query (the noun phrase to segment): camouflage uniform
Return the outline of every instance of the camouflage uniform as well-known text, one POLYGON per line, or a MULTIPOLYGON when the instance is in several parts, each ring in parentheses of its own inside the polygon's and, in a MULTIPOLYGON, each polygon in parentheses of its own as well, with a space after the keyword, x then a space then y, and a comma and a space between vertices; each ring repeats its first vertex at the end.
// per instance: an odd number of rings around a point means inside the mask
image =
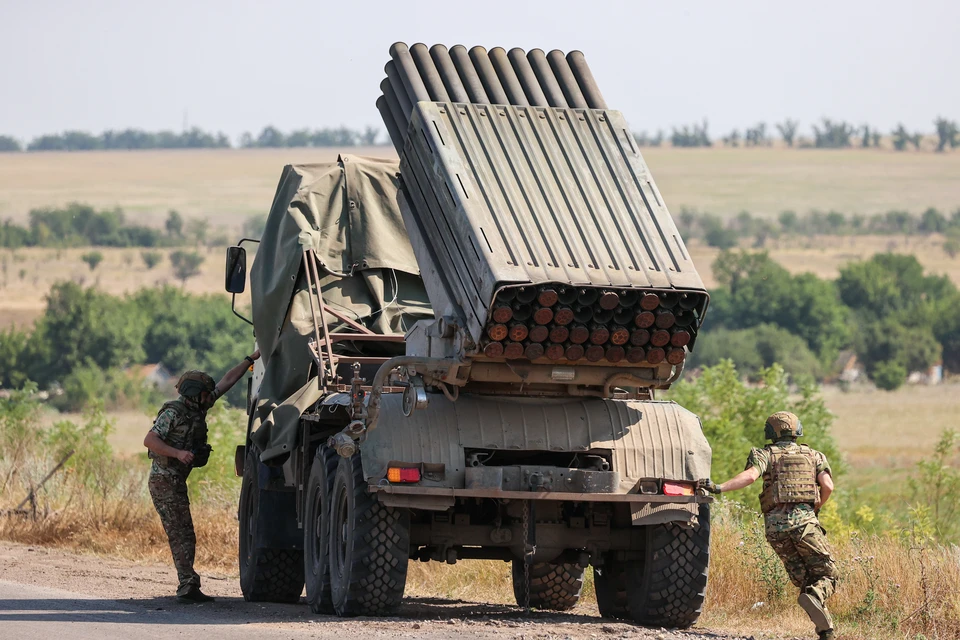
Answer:
MULTIPOLYGON (((813 505, 801 503, 775 505, 764 510, 766 538, 781 560, 793 584, 805 592, 817 598, 826 612, 825 602, 834 592, 837 586, 838 574, 826 537, 826 532, 820 524, 813 505)), ((763 478, 765 487, 769 486, 772 477, 770 465, 773 452, 769 445, 761 449, 753 449, 749 455, 746 468, 755 467, 763 478)), ((822 472, 830 473, 830 465, 822 452, 808 450, 814 454, 817 477, 822 472)), ((777 441, 772 447, 781 447, 786 453, 800 451, 800 445, 790 439, 777 441)), ((826 630, 818 628, 818 632, 826 630)))
MULTIPOLYGON (((178 596, 200 587, 200 578, 193 568, 196 545, 196 537, 191 515, 186 482, 192 466, 185 465, 176 459, 150 453, 152 464, 148 485, 153 502, 168 538, 179 581, 178 596)), ((167 444, 177 449, 192 451, 206 444, 207 439, 206 410, 194 400, 181 395, 178 400, 166 403, 159 412, 151 431, 155 433, 167 444)), ((220 391, 215 388, 210 405, 220 396, 220 391)))

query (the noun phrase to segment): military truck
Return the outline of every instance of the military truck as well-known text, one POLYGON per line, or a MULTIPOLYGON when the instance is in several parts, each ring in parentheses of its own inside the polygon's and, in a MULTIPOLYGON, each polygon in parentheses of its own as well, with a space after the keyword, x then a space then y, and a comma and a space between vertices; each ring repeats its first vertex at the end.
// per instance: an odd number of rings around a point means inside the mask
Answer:
MULTIPOLYGON (((655 626, 686 627, 698 620, 706 588, 710 535, 710 498, 696 489, 696 479, 710 476, 711 451, 696 415, 655 395, 678 380, 708 308, 708 295, 621 113, 608 108, 581 52, 392 45, 377 103, 400 162, 341 155, 335 163, 285 167, 249 275, 255 336, 261 355, 249 388, 247 437, 235 456, 241 477, 239 561, 242 592, 248 601, 298 601, 304 588, 313 612, 344 616, 389 614, 401 602, 409 561, 501 560, 511 563, 516 602, 526 608, 565 610, 575 606, 592 564, 600 614, 655 626)), ((245 291, 246 240, 227 250, 226 288, 235 294, 245 291)))

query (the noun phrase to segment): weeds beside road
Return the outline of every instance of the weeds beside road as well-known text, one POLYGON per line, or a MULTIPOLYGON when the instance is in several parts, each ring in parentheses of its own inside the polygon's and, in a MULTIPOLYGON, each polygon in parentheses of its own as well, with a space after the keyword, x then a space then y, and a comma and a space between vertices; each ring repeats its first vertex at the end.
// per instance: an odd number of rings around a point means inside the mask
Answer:
MULTIPOLYGON (((0 516, 0 538, 16 542, 57 547, 146 563, 170 564, 166 539, 145 488, 149 465, 145 456, 117 456, 107 442, 111 425, 102 412, 90 411, 81 425, 63 421, 45 429, 38 424, 38 406, 26 393, 0 400, 0 509, 12 509, 70 448, 76 451, 64 470, 54 476, 37 494, 37 514, 0 516)), ((934 541, 931 514, 922 506, 900 528, 869 535, 860 533, 871 514, 862 510, 852 516, 827 509, 824 515, 842 571, 840 590, 830 602, 844 638, 955 638, 960 636, 960 548, 934 541)), ((764 636, 809 635, 810 626, 795 603, 796 592, 763 539, 761 521, 745 508, 722 502, 715 509, 709 589, 702 626, 764 636)), ((239 482, 232 474, 232 450, 237 438, 237 415, 220 409, 211 412, 209 423, 214 453, 208 466, 191 474, 191 493, 198 538, 198 564, 203 572, 235 575, 237 559, 236 500, 239 482)), ((512 605, 509 565, 493 561, 468 561, 452 566, 411 564, 407 592, 411 596, 512 605)), ((593 592, 588 581, 578 613, 596 615, 593 592)))

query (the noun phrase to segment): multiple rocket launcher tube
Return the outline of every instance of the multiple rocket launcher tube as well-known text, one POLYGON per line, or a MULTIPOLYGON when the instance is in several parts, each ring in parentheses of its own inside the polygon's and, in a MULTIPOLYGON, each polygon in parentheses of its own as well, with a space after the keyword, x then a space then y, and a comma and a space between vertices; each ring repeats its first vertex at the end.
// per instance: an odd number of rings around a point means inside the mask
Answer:
POLYGON ((500 290, 491 309, 484 331, 484 342, 480 345, 483 355, 492 359, 516 359, 598 363, 604 361, 611 364, 656 365, 665 361, 674 366, 682 363, 699 327, 699 318, 705 302, 703 293, 587 287, 555 284, 508 287, 500 290))
POLYGON ((390 47, 391 60, 385 66, 386 77, 380 84, 383 95, 376 102, 397 151, 402 149, 414 104, 421 101, 595 109, 606 109, 607 105, 581 51, 572 51, 567 54, 555 49, 546 54, 538 48, 527 52, 516 47, 508 51, 498 46, 488 51, 479 45, 468 49, 460 44, 449 48, 439 44, 429 47, 420 43, 408 48, 405 43, 396 43, 390 47))
MULTIPOLYGON (((500 288, 489 310, 477 354, 492 360, 545 360, 581 364, 604 363, 629 366, 681 365, 692 347, 708 300, 704 291, 694 291, 584 286, 560 283, 533 283, 500 288)), ((609 109, 581 51, 551 51, 474 47, 415 44, 409 47, 400 41, 392 45, 377 105, 396 149, 402 155, 415 104, 423 101, 605 110, 609 109)))

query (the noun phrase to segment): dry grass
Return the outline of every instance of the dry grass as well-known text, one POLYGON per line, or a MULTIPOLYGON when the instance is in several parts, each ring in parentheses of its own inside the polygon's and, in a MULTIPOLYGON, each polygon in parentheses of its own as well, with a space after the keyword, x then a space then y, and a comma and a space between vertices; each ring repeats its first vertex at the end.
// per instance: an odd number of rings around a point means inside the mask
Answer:
POLYGON ((921 457, 930 455, 943 429, 957 426, 956 412, 960 383, 955 382, 936 386, 910 385, 891 393, 868 388, 845 392, 833 387, 825 387, 823 393, 827 406, 838 416, 833 430, 838 444, 854 467, 881 467, 886 469, 909 466, 921 457))
MULTIPOLYGON (((330 149, 264 149, 260 150, 192 150, 6 154, 0 154, 0 217, 24 220, 30 208, 62 205, 75 200, 103 208, 122 207, 133 221, 161 224, 168 210, 175 209, 190 217, 207 217, 214 226, 239 228, 238 218, 268 211, 283 166, 292 163, 329 162, 336 159, 338 151, 330 149)), ((381 156, 388 154, 395 157, 392 147, 347 149, 346 153, 381 156)))
MULTIPOLYGON (((734 149, 697 149, 649 148, 642 151, 670 207, 677 212, 683 205, 728 215, 744 210, 759 214, 775 214, 782 210, 834 209, 848 213, 871 213, 896 208, 919 211, 931 205, 948 211, 960 205, 960 154, 846 150, 734 149)), ((267 211, 283 164, 335 160, 337 149, 265 149, 261 150, 205 150, 0 154, 0 218, 22 219, 30 208, 82 201, 101 207, 122 206, 134 219, 156 221, 172 207, 190 216, 204 216, 217 226, 236 224, 236 217, 267 211)), ((349 153, 396 157, 391 147, 344 150, 349 153)))
MULTIPOLYGON (((0 265, 6 260, 6 273, 0 272, 0 328, 14 325, 27 326, 44 311, 46 293, 54 282, 69 279, 99 288, 111 294, 129 293, 143 286, 180 285, 166 256, 154 270, 146 269, 140 256, 141 250, 133 248, 120 249, 100 248, 105 260, 92 272, 80 257, 90 249, 25 248, 17 250, 0 250, 0 265)), ((859 236, 841 237, 796 238, 770 242, 768 248, 772 257, 793 273, 811 272, 822 278, 836 278, 842 267, 850 261, 868 259, 875 253, 889 251, 915 255, 928 272, 946 275, 960 285, 960 258, 950 258, 943 250, 941 237, 859 236)), ((223 292, 223 248, 200 249, 205 258, 200 275, 187 281, 183 289, 194 294, 223 292)), ((716 285, 712 276, 711 265, 719 251, 695 241, 688 246, 708 289, 716 285)), ((240 307, 249 304, 249 294, 237 297, 240 307)), ((165 255, 172 249, 163 249, 165 255)))
MULTIPOLYGON (((821 278, 834 279, 849 262, 868 259, 877 253, 891 252, 915 256, 928 273, 946 275, 960 286, 960 257, 952 258, 943 250, 943 237, 939 235, 924 236, 835 236, 793 237, 768 242, 765 248, 775 260, 793 274, 812 273, 821 278)), ((692 257, 707 288, 716 287, 711 266, 720 251, 693 240, 688 246, 692 257)))
MULTIPOLYGON (((833 542, 842 574, 841 588, 830 603, 845 638, 912 638, 918 633, 947 639, 960 631, 960 596, 953 586, 960 583, 960 552, 957 548, 934 547, 921 551, 896 537, 869 537, 845 536, 833 542)), ((95 474, 80 485, 70 471, 57 475, 40 497, 38 520, 13 516, 0 517, 0 538, 27 544, 53 546, 135 561, 170 562, 165 536, 145 490, 147 465, 143 459, 116 459, 102 478, 95 474)), ((759 538, 748 533, 760 523, 752 518, 742 525, 723 508, 716 510, 712 550, 711 575, 702 626, 770 637, 776 637, 809 633, 810 624, 795 604, 796 590, 788 584, 781 595, 770 597, 763 578, 771 574, 757 565, 759 538)), ((509 564, 495 561, 465 561, 454 566, 415 563, 410 566, 407 595, 513 604, 509 564)), ((194 516, 198 537, 198 566, 205 571, 236 576, 237 532, 235 494, 204 490, 199 496, 194 492, 194 516)), ((1 507, 10 507, 51 461, 29 459, 20 467, 32 472, 15 474, 0 498, 1 507)), ((591 575, 589 571, 579 613, 597 615, 591 575)), ((6 478, 10 469, 0 468, 6 478)))
POLYGON ((918 212, 930 206, 951 211, 960 204, 960 154, 898 153, 893 151, 760 149, 662 149, 643 149, 643 154, 671 211, 676 213, 684 206, 727 215, 746 210, 756 214, 772 215, 789 208, 801 214, 812 209, 836 210, 846 213, 874 213, 896 208, 918 212))
MULTIPOLYGON (((28 327, 44 312, 47 293, 55 282, 70 280, 85 286, 95 286, 102 291, 116 295, 134 292, 141 288, 168 285, 179 286, 191 294, 223 293, 224 248, 214 247, 198 249, 205 259, 200 268, 200 274, 183 284, 175 277, 168 255, 177 249, 159 249, 165 258, 153 269, 147 269, 141 257, 141 248, 98 248, 104 259, 93 272, 80 257, 91 249, 24 248, 16 250, 0 249, 0 330, 10 326, 28 327)), ((238 309, 249 305, 249 293, 237 296, 238 309)))

